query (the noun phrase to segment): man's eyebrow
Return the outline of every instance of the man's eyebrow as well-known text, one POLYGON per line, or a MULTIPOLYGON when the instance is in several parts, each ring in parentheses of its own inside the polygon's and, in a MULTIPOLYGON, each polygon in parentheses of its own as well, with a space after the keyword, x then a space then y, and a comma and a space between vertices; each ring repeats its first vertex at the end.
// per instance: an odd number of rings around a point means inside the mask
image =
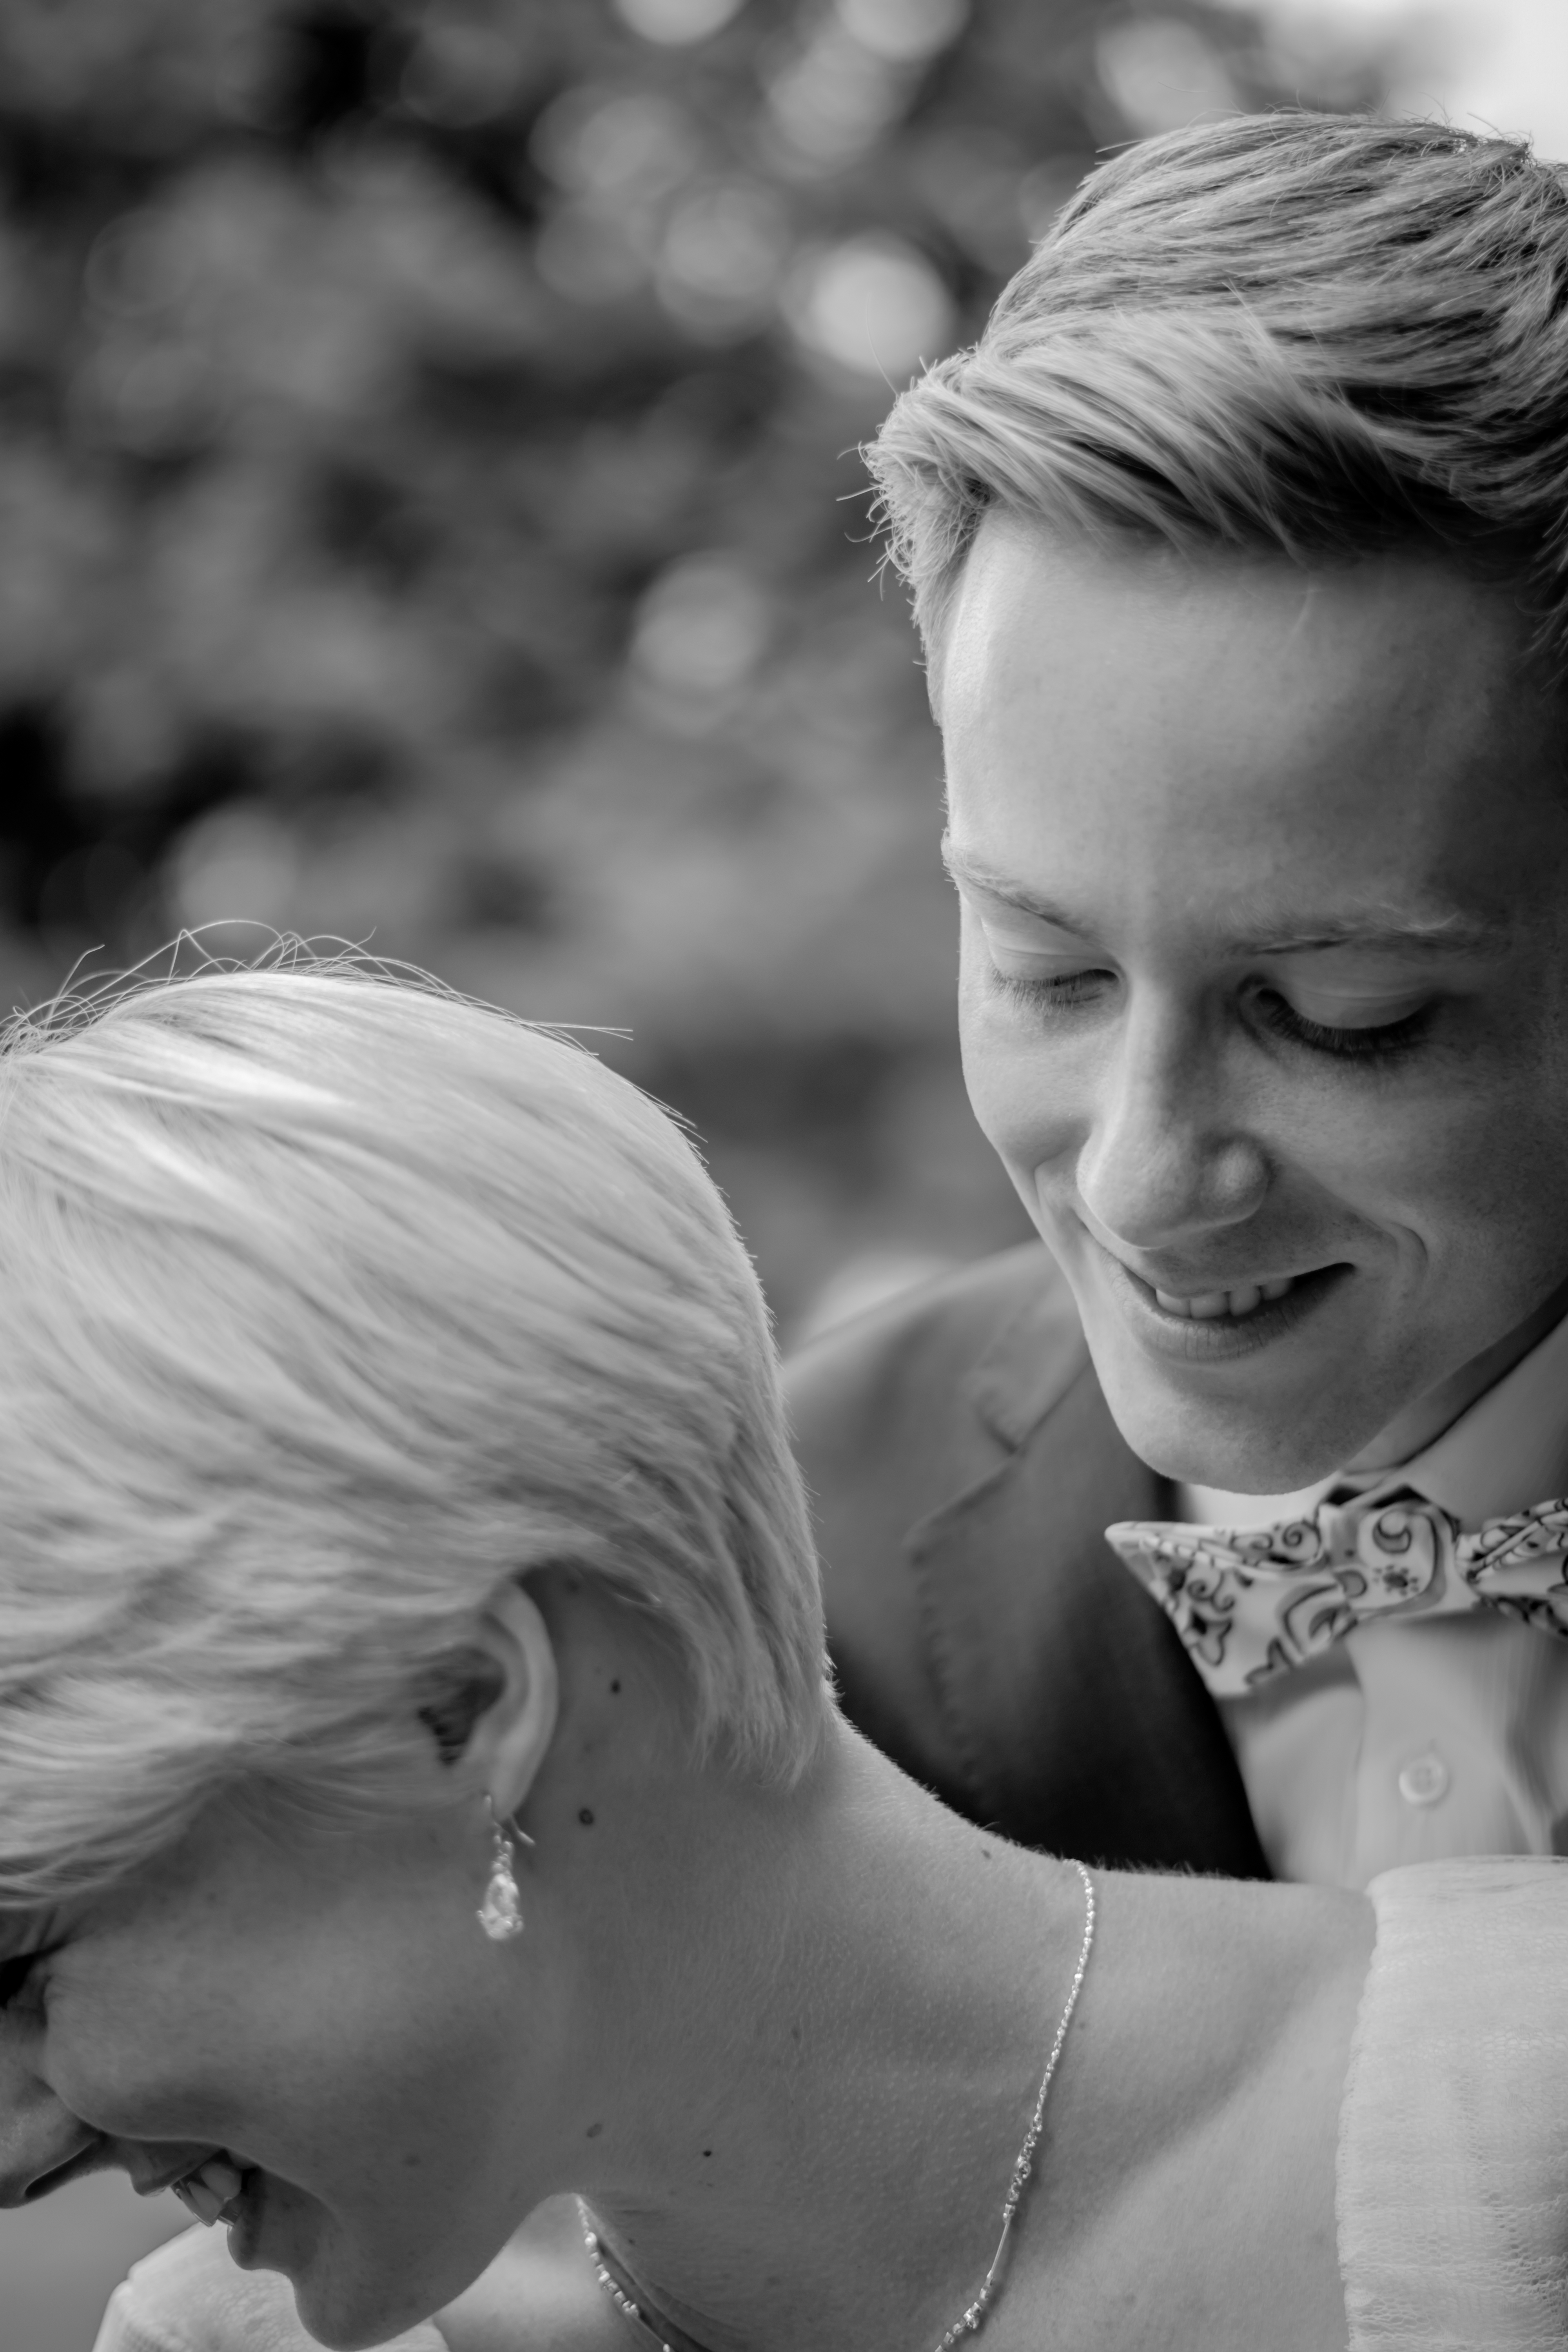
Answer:
POLYGON ((954 885, 967 885, 1055 927, 1087 935, 1089 926, 1076 919, 1072 912, 1041 896, 1029 886, 1007 877, 984 861, 959 850, 946 835, 940 845, 942 863, 954 885))
POLYGON ((1442 914, 1369 912, 1365 916, 1350 915, 1306 920, 1287 917, 1277 924, 1265 924, 1226 943, 1241 955, 1280 956, 1347 947, 1372 953, 1449 955, 1470 954, 1499 947, 1504 935, 1500 927, 1454 911, 1442 914))
MULTIPOLYGON (((1371 906, 1321 917, 1303 917, 1296 911, 1243 910, 1238 929, 1225 940, 1226 951, 1242 956, 1278 956, 1350 947, 1370 953, 1456 955, 1497 949, 1504 936, 1503 928, 1455 908, 1402 909, 1371 906)), ((1088 937, 1091 927, 1071 909, 1048 899, 1030 887, 944 841, 941 854, 951 877, 1052 926, 1088 937)))

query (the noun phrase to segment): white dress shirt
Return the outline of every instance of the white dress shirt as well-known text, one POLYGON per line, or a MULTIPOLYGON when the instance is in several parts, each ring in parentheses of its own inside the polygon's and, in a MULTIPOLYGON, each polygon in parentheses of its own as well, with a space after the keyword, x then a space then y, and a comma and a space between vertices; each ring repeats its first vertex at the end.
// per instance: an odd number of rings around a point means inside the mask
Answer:
MULTIPOLYGON (((1568 1642, 1482 1608, 1460 1616, 1417 1617, 1361 1625, 1326 1655, 1246 1696, 1218 1700, 1267 1858, 1279 1878, 1363 1888, 1388 1868, 1463 1855, 1568 1853, 1568 1642)), ((1425 1451, 1388 1475, 1450 1512, 1469 1532, 1489 1518, 1568 1495, 1568 1319, 1563 1320, 1425 1451)), ((1314 1506, 1335 1481, 1331 1477, 1299 1494, 1269 1497, 1178 1487, 1178 1515, 1184 1521, 1240 1528, 1287 1519, 1314 1506)))

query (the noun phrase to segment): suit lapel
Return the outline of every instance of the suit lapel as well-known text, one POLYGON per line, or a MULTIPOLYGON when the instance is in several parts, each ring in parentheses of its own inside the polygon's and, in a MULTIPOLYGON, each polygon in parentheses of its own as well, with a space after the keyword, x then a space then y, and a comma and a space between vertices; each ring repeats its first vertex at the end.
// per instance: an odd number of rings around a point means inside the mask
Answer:
POLYGON ((1112 1519, 1170 1517, 1170 1486, 1129 1450, 1105 1406, 1066 1282, 1047 1260, 1048 1279, 1014 1312, 964 1385, 968 1402, 996 1441, 974 1482, 911 1529, 907 1550, 920 1596, 923 1631, 949 1740, 980 1814, 1022 1843, 1092 1860, 1268 1875, 1235 1761, 1215 1708, 1162 1612, 1102 1540, 1112 1519))

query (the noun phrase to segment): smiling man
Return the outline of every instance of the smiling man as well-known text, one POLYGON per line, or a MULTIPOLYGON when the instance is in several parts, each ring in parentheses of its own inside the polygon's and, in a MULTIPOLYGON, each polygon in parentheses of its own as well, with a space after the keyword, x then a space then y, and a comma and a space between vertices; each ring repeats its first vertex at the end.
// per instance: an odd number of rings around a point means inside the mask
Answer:
POLYGON ((1397 1862, 1568 1846, 1568 782, 1563 758, 1568 579, 1568 184, 1521 147, 1434 126, 1271 116, 1150 142, 1096 173, 1001 300, 979 346, 937 366, 898 402, 871 456, 899 562, 911 583, 949 766, 948 866, 962 901, 961 1026, 971 1100, 1043 1239, 826 1339, 795 1367, 796 1428, 819 1509, 836 1654, 850 1711, 921 1779, 1026 1842, 1102 1857, 1361 1884, 1397 1862))

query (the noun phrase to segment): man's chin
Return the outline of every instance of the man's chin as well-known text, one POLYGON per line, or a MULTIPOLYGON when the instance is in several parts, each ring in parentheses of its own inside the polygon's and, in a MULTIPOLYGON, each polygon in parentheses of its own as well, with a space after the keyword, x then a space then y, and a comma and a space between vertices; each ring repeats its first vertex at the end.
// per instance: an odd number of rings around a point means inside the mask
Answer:
POLYGON ((1250 1495, 1291 1495, 1334 1475, 1383 1425, 1375 1412, 1356 1416, 1342 1409, 1321 1416, 1305 1399, 1299 1411, 1284 1414, 1275 1400, 1250 1402, 1149 1395, 1146 1384, 1119 1381, 1114 1372, 1101 1382, 1113 1418, 1129 1446, 1149 1467, 1173 1483, 1250 1495))

